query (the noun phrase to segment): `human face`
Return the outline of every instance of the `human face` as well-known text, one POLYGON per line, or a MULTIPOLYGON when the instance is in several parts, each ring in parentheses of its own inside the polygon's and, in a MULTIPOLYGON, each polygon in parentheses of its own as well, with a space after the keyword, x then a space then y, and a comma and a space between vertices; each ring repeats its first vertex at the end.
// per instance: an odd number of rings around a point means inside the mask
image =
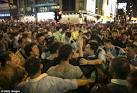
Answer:
POLYGON ((136 53, 135 53, 134 49, 130 48, 128 48, 127 53, 129 57, 134 57, 136 53))
POLYGON ((109 43, 105 43, 104 45, 106 49, 110 49, 111 48, 111 44, 109 43))
POLYGON ((128 38, 128 36, 124 34, 123 36, 123 40, 127 40, 128 38))
POLYGON ((41 55, 40 54, 40 53, 39 49, 37 45, 34 45, 32 48, 32 55, 37 56, 41 55))
POLYGON ((39 37, 38 42, 41 44, 43 44, 44 38, 45 40, 44 36, 40 36, 42 37, 39 37))
POLYGON ((20 59, 16 54, 12 53, 10 54, 11 60, 11 64, 18 65, 20 64, 20 59))
POLYGON ((113 39, 114 38, 118 36, 118 33, 117 32, 113 32, 112 35, 113 39))

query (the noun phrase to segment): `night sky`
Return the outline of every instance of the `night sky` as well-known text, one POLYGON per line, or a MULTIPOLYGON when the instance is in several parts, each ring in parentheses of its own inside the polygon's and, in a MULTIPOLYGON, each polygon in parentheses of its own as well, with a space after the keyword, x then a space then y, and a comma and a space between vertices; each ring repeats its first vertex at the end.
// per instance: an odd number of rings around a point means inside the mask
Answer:
POLYGON ((136 16, 137 18, 137 0, 132 0, 133 2, 133 10, 134 16, 136 16))

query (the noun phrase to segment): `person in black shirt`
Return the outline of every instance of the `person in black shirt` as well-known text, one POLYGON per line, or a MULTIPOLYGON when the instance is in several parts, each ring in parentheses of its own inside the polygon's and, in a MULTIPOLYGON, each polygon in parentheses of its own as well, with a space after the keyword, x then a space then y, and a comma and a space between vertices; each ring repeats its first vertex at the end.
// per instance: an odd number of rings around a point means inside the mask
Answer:
POLYGON ((130 67, 127 59, 123 57, 117 57, 119 58, 114 58, 110 64, 110 70, 109 68, 110 72, 110 73, 112 77, 110 85, 109 83, 108 86, 109 88, 112 93, 129 93, 127 85, 126 77, 127 79, 128 74, 130 71, 130 67))

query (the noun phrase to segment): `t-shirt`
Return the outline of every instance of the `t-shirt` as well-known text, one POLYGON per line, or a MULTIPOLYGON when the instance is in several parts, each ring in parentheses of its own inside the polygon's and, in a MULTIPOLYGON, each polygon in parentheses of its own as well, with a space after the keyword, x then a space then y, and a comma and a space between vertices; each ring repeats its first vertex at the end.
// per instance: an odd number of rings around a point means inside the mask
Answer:
POLYGON ((23 93, 62 93, 66 92, 70 90, 77 89, 78 87, 76 80, 61 79, 61 78, 54 77, 48 76, 48 75, 44 73, 45 74, 42 74, 38 77, 34 79, 27 79, 29 80, 25 82, 18 85, 15 89, 22 91, 20 92, 23 93))
POLYGON ((51 67, 48 71, 47 70, 48 75, 62 78, 67 79, 79 79, 83 76, 83 72, 81 70, 78 66, 74 66, 70 64, 68 65, 64 67, 63 67, 59 65, 51 67))

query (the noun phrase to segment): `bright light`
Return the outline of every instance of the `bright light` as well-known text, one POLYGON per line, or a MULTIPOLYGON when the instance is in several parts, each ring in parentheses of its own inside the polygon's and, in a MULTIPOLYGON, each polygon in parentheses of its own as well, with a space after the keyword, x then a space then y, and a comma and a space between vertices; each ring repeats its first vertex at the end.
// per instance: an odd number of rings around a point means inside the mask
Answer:
POLYGON ((95 13, 96 9, 96 0, 87 0, 86 11, 91 11, 89 12, 95 13))
POLYGON ((53 19, 55 18, 55 13, 53 12, 44 12, 42 13, 37 13, 37 15, 38 21, 42 20, 53 19))
POLYGON ((118 9, 122 9, 126 10, 127 4, 128 3, 118 3, 118 9))
POLYGON ((110 16, 114 17, 116 14, 117 1, 118 0, 109 0, 108 9, 108 11, 106 12, 108 12, 110 16))
POLYGON ((9 17, 11 15, 8 13, 6 14, 0 14, 0 17, 9 17))

